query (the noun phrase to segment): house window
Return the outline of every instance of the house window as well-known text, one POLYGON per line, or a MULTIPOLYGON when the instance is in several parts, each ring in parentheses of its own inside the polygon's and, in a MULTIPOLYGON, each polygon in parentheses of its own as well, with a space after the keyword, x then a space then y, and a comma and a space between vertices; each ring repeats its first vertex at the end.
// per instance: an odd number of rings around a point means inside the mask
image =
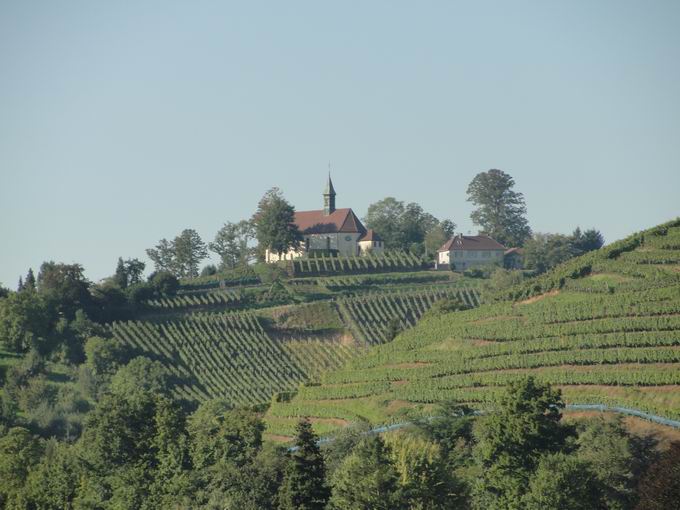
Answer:
POLYGON ((483 251, 485 252, 481 252, 482 259, 483 258, 490 258, 491 254, 491 252, 487 251, 483 251))

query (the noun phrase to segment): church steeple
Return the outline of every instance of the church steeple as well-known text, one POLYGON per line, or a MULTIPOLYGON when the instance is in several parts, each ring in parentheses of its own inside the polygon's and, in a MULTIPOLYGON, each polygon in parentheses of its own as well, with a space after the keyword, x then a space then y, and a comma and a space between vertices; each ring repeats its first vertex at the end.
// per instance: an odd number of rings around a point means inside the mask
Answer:
POLYGON ((335 211, 335 201, 336 193, 334 189, 329 171, 326 187, 323 194, 324 200, 324 214, 327 216, 331 214, 335 211))

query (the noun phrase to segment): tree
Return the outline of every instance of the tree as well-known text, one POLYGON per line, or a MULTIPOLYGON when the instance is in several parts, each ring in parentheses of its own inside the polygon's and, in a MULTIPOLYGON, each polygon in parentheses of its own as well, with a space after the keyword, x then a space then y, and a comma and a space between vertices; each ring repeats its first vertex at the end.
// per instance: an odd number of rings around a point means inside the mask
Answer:
POLYGON ((426 254, 433 256, 437 255, 437 250, 450 238, 444 228, 440 225, 436 225, 429 230, 425 236, 424 243, 426 254))
POLYGON ((159 361, 154 361, 142 356, 133 359, 126 365, 118 369, 111 380, 111 391, 129 399, 140 393, 150 393, 156 395, 167 395, 169 392, 169 373, 159 361))
POLYGON ((113 375, 119 368, 123 358, 123 348, 121 344, 118 340, 99 337, 94 336, 87 340, 84 347, 87 365, 91 370, 94 375, 99 377, 103 376, 107 377, 113 375))
POLYGON ((561 452, 570 433, 570 429, 560 424, 561 410, 564 406, 559 390, 555 391, 546 385, 537 384, 533 378, 528 378, 511 383, 506 392, 501 398, 496 411, 480 420, 475 431, 477 442, 474 453, 481 474, 473 490, 473 505, 477 509, 496 508, 521 509, 521 496, 526 491, 531 473, 535 470, 542 454, 561 452))
POLYGON ((36 279, 33 272, 32 268, 29 268, 25 279, 24 280, 24 288, 30 290, 35 290, 36 288, 36 279))
POLYGON ((362 440, 337 470, 332 481, 333 488, 329 506, 332 510, 393 510, 404 508, 403 500, 399 485, 399 474, 390 459, 390 452, 380 437, 376 435, 371 435, 362 440))
POLYGON ((141 282, 144 269, 145 269, 145 264, 137 259, 128 259, 125 261, 119 256, 115 273, 113 279, 116 284, 122 289, 124 289, 131 285, 137 284, 141 282))
POLYGON ((0 341, 5 349, 14 352, 23 352, 32 347, 39 347, 44 350, 46 339, 49 332, 51 319, 44 299, 34 291, 12 292, 7 297, 0 300, 0 341))
POLYGON ((45 299, 49 309, 56 315, 60 315, 69 320, 74 318, 76 310, 81 309, 89 313, 93 311, 93 300, 89 291, 90 283, 84 276, 84 268, 79 264, 71 264, 55 263, 51 261, 42 264, 37 279, 37 290, 45 299))
POLYGON ((219 255, 221 260, 220 266, 220 270, 229 269, 247 265, 254 255, 254 250, 249 245, 250 241, 257 235, 252 221, 243 220, 237 223, 225 223, 222 228, 218 231, 213 242, 209 243, 209 249, 219 255))
POLYGON ((151 259, 154 264, 156 272, 167 272, 176 275, 178 270, 175 257, 174 243, 169 241, 163 237, 154 248, 148 249, 146 250, 147 256, 151 259))
POLYGON ((9 430, 6 435, 0 438, 0 508, 26 508, 26 497, 23 492, 23 488, 31 468, 40 461, 43 451, 43 444, 25 428, 16 427, 9 430))
POLYGON ((173 242, 175 261, 179 272, 178 276, 183 277, 198 277, 200 262, 207 257, 207 249, 205 244, 201 239, 198 233, 192 229, 185 229, 173 242))
POLYGON ((574 231, 571 237, 573 246, 578 253, 584 253, 601 248, 604 244, 604 237, 597 229, 590 229, 582 232, 578 226, 574 231))
POLYGON ((291 455, 290 461, 285 470, 284 478, 279 493, 279 502, 281 510, 323 510, 326 506, 330 492, 325 480, 326 472, 324 460, 317 443, 318 438, 314 432, 308 419, 303 419, 297 424, 296 431, 295 450, 291 455))
POLYGON ((677 504, 680 499, 680 442, 674 441, 655 463, 651 465, 641 479, 638 489, 639 502, 635 510, 671 510, 677 508, 677 504))
POLYGON ((83 469, 71 445, 52 439, 47 442, 44 454, 37 465, 32 469, 26 482, 26 492, 31 508, 38 508, 46 510, 55 510, 70 509, 76 497, 80 475, 83 469))
POLYGON ((506 246, 522 246, 531 234, 526 217, 526 207, 523 195, 513 189, 515 184, 514 179, 508 174, 496 168, 477 174, 467 189, 468 201, 473 203, 476 207, 471 216, 473 223, 480 226, 492 237, 506 246))
POLYGON ((364 220, 368 228, 375 230, 382 237, 386 248, 391 249, 409 250, 415 253, 424 252, 431 253, 441 246, 446 239, 452 234, 456 224, 449 220, 441 222, 431 214, 424 211, 420 205, 414 202, 406 204, 392 197, 388 197, 369 206, 367 214, 364 220), (437 238, 426 241, 429 232, 436 232, 437 238), (440 238, 445 240, 439 243, 440 238), (437 226, 442 228, 437 230, 437 226))
POLYGON ((286 201, 278 188, 271 188, 263 197, 258 204, 258 208, 251 221, 254 226, 260 250, 263 254, 266 249, 274 253, 281 254, 287 252, 292 248, 297 248, 302 240, 303 236, 294 222, 295 208, 286 201))
POLYGON ((577 443, 578 447, 577 454, 578 458, 589 465, 601 495, 601 506, 610 509, 623 509, 630 508, 634 501, 635 480, 633 471, 634 459, 630 438, 620 421, 609 421, 599 418, 580 424, 577 443))
POLYGON ((406 243, 406 239, 401 229, 401 221, 405 211, 404 201, 400 201, 393 197, 386 197, 386 198, 370 205, 364 220, 367 227, 372 229, 379 233, 387 249, 404 249, 406 243))
POLYGON ((262 444, 262 433, 264 429, 264 425, 260 418, 253 412, 239 409, 232 409, 226 401, 217 399, 204 402, 199 407, 189 418, 188 424, 191 458, 196 469, 208 468, 217 465, 222 468, 226 465, 243 466, 253 458, 259 450, 262 444))
POLYGON ((524 260, 526 268, 535 270, 538 274, 549 270, 579 254, 570 237, 559 234, 549 234, 537 233, 524 244, 524 260))
POLYGON ((528 492, 524 495, 522 508, 528 510, 544 510, 549 509, 572 510, 590 510, 603 507, 598 506, 598 494, 593 475, 590 471, 588 463, 581 460, 574 456, 561 453, 554 453, 542 457, 536 472, 532 475, 528 492))
POLYGON ((457 501, 457 486, 448 470, 447 464, 440 446, 420 435, 401 431, 385 437, 384 441, 390 452, 389 457, 399 475, 399 479, 408 508, 420 508, 433 510, 455 508, 457 501))
POLYGON ((161 271, 154 274, 150 277, 150 283, 154 291, 159 295, 167 297, 174 296, 179 288, 179 281, 175 275, 166 271, 161 271))

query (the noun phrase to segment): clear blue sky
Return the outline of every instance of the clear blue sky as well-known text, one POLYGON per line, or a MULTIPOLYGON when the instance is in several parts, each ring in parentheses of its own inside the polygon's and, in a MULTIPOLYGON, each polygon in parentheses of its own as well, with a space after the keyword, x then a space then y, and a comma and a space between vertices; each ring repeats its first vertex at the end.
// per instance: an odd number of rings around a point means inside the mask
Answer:
POLYGON ((93 281, 112 273, 118 256, 145 258, 145 249, 190 227, 210 241, 222 223, 249 217, 265 190, 277 185, 299 210, 319 208, 329 159, 332 163, 339 207, 350 206, 362 217, 370 203, 390 195, 420 204, 438 217, 454 219, 463 231, 472 230, 465 190, 475 173, 497 167, 511 174, 525 196, 531 227, 537 231, 569 232, 576 226, 599 228, 609 241, 680 215, 680 1, 423 1, 288 2, 46 1, 1 0, 0 17, 0 281, 13 288, 20 274, 46 260, 82 263, 93 281))

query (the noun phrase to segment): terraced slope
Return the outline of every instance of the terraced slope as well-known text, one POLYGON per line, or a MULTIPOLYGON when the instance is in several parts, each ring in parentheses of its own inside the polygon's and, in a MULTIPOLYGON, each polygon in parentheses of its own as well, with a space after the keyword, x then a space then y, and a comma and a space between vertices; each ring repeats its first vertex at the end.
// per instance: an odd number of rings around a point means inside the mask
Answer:
POLYGON ((491 407, 505 384, 530 374, 538 379, 560 387, 567 403, 602 403, 628 406, 675 419, 680 418, 680 219, 619 241, 605 248, 570 261, 547 274, 495 296, 498 302, 467 311, 426 318, 390 343, 377 346, 340 369, 323 375, 321 385, 303 387, 292 401, 275 403, 268 412, 269 433, 287 436, 298 416, 310 416, 322 435, 353 420, 367 420, 375 424, 403 420, 410 416, 428 414, 433 403, 451 399, 478 407, 491 407))
POLYGON ((451 286, 346 298, 338 302, 329 300, 246 312, 187 313, 187 306, 203 306, 212 311, 214 303, 201 296, 206 301, 186 301, 186 296, 158 302, 165 304, 172 303, 183 312, 160 320, 119 322, 112 325, 112 335, 131 349, 134 355, 144 355, 161 362, 172 373, 174 393, 180 398, 196 402, 219 396, 241 406, 267 402, 276 394, 296 390, 300 383, 317 380, 323 372, 339 368, 352 358, 365 352, 369 344, 387 341, 384 333, 391 320, 401 317, 399 329, 411 327, 436 301, 446 296, 457 295, 474 306, 479 298, 475 291, 451 286))

